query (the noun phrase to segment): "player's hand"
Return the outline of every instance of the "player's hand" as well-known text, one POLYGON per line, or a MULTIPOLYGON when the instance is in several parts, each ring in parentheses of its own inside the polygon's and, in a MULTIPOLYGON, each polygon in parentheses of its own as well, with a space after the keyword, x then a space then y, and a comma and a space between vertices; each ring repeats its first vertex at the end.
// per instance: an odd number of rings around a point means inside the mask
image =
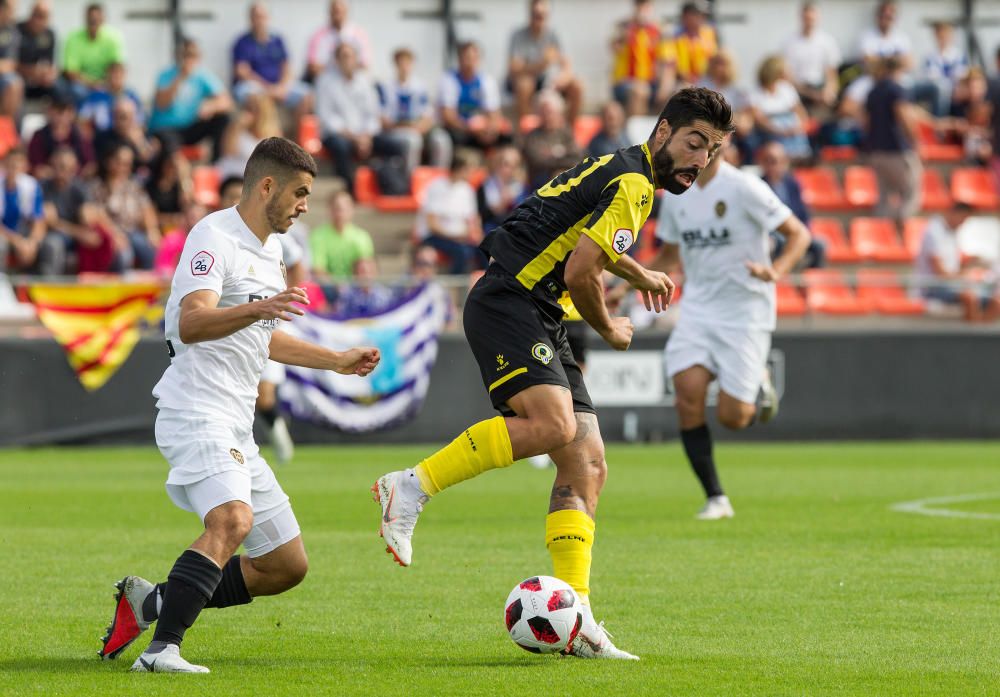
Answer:
POLYGON ((675 284, 664 272, 656 271, 647 271, 643 278, 637 280, 630 285, 641 293, 645 307, 649 311, 654 311, 658 313, 667 309, 672 299, 675 289, 675 284))
POLYGON ((343 374, 355 374, 363 377, 368 375, 376 368, 380 361, 380 351, 376 348, 366 347, 368 348, 357 348, 351 349, 340 354, 341 360, 341 365, 337 367, 336 372, 343 374))
POLYGON ((257 318, 263 320, 280 319, 284 321, 291 321, 291 315, 304 315, 304 311, 294 303, 305 305, 311 304, 304 289, 296 287, 292 287, 264 300, 252 302, 251 306, 257 318))
POLYGON ((629 348, 632 338, 634 330, 631 320, 627 317, 612 317, 609 329, 601 335, 603 339, 614 349, 618 351, 624 351, 629 348))
POLYGON ((748 270, 753 277, 766 282, 776 282, 779 278, 778 272, 770 265, 760 264, 748 261, 745 265, 748 270))

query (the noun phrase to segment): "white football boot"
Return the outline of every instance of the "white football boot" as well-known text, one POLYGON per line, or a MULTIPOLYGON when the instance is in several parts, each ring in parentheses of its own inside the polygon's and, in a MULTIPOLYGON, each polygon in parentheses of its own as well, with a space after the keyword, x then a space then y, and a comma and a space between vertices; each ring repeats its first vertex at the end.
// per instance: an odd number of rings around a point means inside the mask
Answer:
POLYGON ((116 606, 112 621, 102 639, 103 645, 98 654, 103 660, 114 660, 152 624, 144 620, 142 607, 145 599, 156 588, 153 584, 138 576, 127 576, 114 584, 117 591, 115 595, 116 606))
POLYGON ((537 469, 546 469, 554 465, 554 463, 548 454, 541 454, 526 458, 531 465, 533 467, 537 469))
POLYGON ((762 424, 767 423, 775 418, 779 412, 780 402, 778 394, 771 378, 770 370, 768 370, 761 385, 758 401, 757 421, 762 424))
POLYGON ((168 673, 208 673, 211 671, 206 667, 192 664, 180 656, 178 645, 168 644, 163 650, 155 654, 142 653, 131 666, 131 672, 168 673))
POLYGON ((581 658, 629 660, 640 660, 639 657, 615 647, 611 640, 611 636, 604 627, 603 622, 597 623, 589 606, 583 605, 581 609, 582 623, 577 635, 563 653, 581 658))
POLYGON ((379 528, 379 532, 386 544, 386 551, 393 555, 396 562, 402 566, 409 566, 412 558, 412 536, 418 517, 429 498, 420 488, 418 480, 412 469, 389 473, 379 478, 371 489, 375 501, 381 504, 382 512, 379 528))
POLYGON ((727 495, 709 497, 701 510, 694 516, 699 520, 716 520, 734 517, 734 511, 727 495))
POLYGON ((290 435, 286 421, 282 416, 276 417, 270 433, 270 442, 274 449, 276 457, 279 463, 286 464, 291 461, 294 454, 294 444, 290 435))

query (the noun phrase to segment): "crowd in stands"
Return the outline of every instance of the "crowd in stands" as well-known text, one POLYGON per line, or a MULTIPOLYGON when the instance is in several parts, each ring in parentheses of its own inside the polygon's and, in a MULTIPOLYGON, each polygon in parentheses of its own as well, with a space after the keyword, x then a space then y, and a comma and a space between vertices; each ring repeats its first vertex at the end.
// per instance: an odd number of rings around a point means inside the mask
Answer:
MULTIPOLYGON (((494 75, 483 68, 482 47, 474 40, 459 40, 454 63, 431 89, 418 77, 419 56, 409 47, 379 45, 353 20, 347 0, 331 0, 328 22, 309 37, 305 67, 294 65, 264 2, 249 6, 247 29, 232 41, 230 82, 203 65, 197 41, 181 39, 174 64, 162 70, 152 86, 131 84, 121 31, 107 24, 101 4, 87 6, 82 27, 68 32, 50 26, 50 0, 37 0, 20 19, 14 0, 0 0, 0 134, 5 192, 0 199, 0 271, 49 275, 155 269, 167 274, 189 227, 206 211, 228 200, 256 143, 280 133, 302 140, 303 123, 314 124, 315 153, 344 185, 329 198, 329 222, 299 233, 315 275, 338 283, 376 275, 372 237, 352 222, 356 192, 371 186, 382 196, 417 197, 412 266, 415 275, 435 267, 452 274, 474 272, 486 263, 477 246, 530 191, 586 156, 596 157, 630 145, 628 124, 655 115, 674 91, 691 84, 721 91, 733 106, 737 129, 725 156, 737 165, 757 167, 768 185, 808 224, 814 203, 797 168, 822 165, 840 152, 872 169, 877 187, 874 214, 895 222, 898 234, 924 207, 926 144, 951 148, 958 162, 1000 174, 1000 50, 994 67, 972 64, 949 23, 936 22, 927 51, 897 26, 901 2, 873 2, 873 21, 853 46, 841 45, 824 30, 820 4, 804 1, 795 31, 757 66, 745 66, 719 39, 708 1, 683 2, 677 17, 665 18, 656 0, 619 0, 623 17, 615 26, 608 54, 611 94, 587 95, 551 19, 551 0, 525 1, 525 24, 510 35, 505 75, 494 75), (373 75, 371 58, 376 51, 392 55, 392 75, 373 75), (416 172, 438 173, 417 190, 416 172), (740 68, 754 76, 749 90, 741 83, 740 68)), ((929 299, 962 305, 971 319, 991 315, 991 303, 974 301, 961 283, 968 262, 953 250, 954 232, 973 209, 962 204, 931 219, 915 262, 929 299)), ((819 268, 830 261, 829 240, 817 235, 804 265, 819 268)))

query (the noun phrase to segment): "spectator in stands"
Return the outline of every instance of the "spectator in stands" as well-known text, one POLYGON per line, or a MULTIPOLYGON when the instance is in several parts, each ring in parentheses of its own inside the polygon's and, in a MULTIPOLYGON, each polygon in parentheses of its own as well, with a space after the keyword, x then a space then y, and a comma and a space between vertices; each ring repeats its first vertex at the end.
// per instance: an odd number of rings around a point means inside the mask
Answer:
POLYGON ((631 145, 625 130, 626 121, 623 107, 616 101, 605 102, 601 109, 601 129, 593 137, 587 147, 587 155, 594 158, 611 153, 631 145))
POLYGON ((349 190, 353 191, 357 164, 367 162, 372 155, 386 159, 398 158, 402 164, 405 151, 405 143, 389 134, 381 132, 377 91, 368 75, 360 69, 354 45, 342 41, 336 48, 336 63, 319 76, 316 81, 317 111, 323 145, 333 160, 334 173, 345 181, 349 190))
POLYGON ((529 5, 530 20, 528 25, 517 30, 511 36, 509 48, 507 88, 514 96, 515 127, 519 130, 521 118, 530 112, 533 98, 544 89, 554 90, 561 94, 566 102, 568 121, 573 124, 580 111, 583 89, 580 80, 573 74, 568 57, 562 50, 558 37, 549 24, 551 9, 550 0, 530 0, 529 5))
POLYGON ((208 212, 205 207, 197 203, 189 202, 184 209, 183 214, 174 226, 170 228, 163 236, 155 257, 154 268, 158 275, 169 280, 173 275, 182 252, 185 241, 190 231, 208 212))
POLYGON ((927 224, 915 262, 914 275, 921 297, 947 305, 961 305, 967 319, 979 319, 981 300, 976 292, 964 286, 962 254, 958 239, 959 230, 972 213, 971 206, 957 202, 952 208, 930 218, 927 224))
POLYGON ((811 149, 805 130, 807 116, 794 86, 784 77, 786 72, 784 60, 781 56, 771 56, 764 60, 758 71, 758 88, 750 95, 750 103, 754 118, 757 136, 762 142, 779 141, 793 160, 803 160, 810 157, 811 149))
MULTIPOLYGON (((488 175, 477 190, 477 206, 484 234, 488 234, 499 225, 514 208, 531 193, 519 150, 512 146, 503 146, 493 151, 488 160, 488 175)), ((620 105, 614 103, 617 108, 621 109, 620 105)))
POLYGON ((206 68, 200 66, 201 54, 199 46, 193 39, 186 38, 181 41, 176 64, 161 72, 157 79, 154 105, 149 125, 150 131, 157 135, 176 138, 184 145, 193 145, 209 137, 212 143, 212 161, 218 160, 221 155, 221 142, 230 118, 229 113, 234 106, 220 79, 206 68))
POLYGON ((920 109, 908 101, 905 90, 900 81, 904 70, 902 60, 894 55, 886 58, 866 101, 867 119, 867 144, 871 165, 877 176, 880 194, 877 215, 889 216, 900 222, 920 210, 921 194, 922 164, 914 148, 915 136, 918 121, 922 118, 920 109))
POLYGON ((655 9, 652 0, 633 0, 634 11, 630 18, 618 24, 611 45, 613 56, 612 92, 615 99, 624 106, 629 116, 644 115, 649 111, 651 103, 660 88, 661 50, 662 38, 660 26, 655 17, 655 9))
POLYGON ((111 127, 96 134, 94 140, 94 148, 98 161, 111 150, 119 146, 124 145, 132 149, 135 163, 137 167, 144 167, 148 165, 156 153, 157 149, 147 136, 137 118, 137 108, 135 102, 129 97, 121 97, 112 105, 111 120, 111 127))
POLYGON ((346 317, 366 317, 385 312, 397 297, 397 293, 390 287, 378 282, 378 267, 374 255, 357 259, 353 265, 351 282, 343 284, 337 289, 336 310, 339 315, 346 317))
POLYGON ((736 129, 730 140, 741 150, 741 156, 749 158, 752 154, 751 150, 754 119, 749 96, 746 90, 737 83, 737 62, 729 49, 721 49, 709 59, 707 72, 700 82, 700 86, 706 87, 723 95, 732 108, 733 120, 736 129))
POLYGON ((940 20, 932 25, 935 39, 935 50, 924 58, 917 81, 913 87, 913 97, 916 102, 928 101, 934 116, 943 117, 950 113, 952 96, 958 81, 966 75, 969 69, 969 60, 964 51, 955 43, 952 24, 940 20))
POLYGON ((140 97, 126 83, 126 66, 122 63, 115 62, 108 67, 106 84, 94 89, 83 101, 80 106, 79 115, 81 120, 90 124, 95 133, 112 129, 112 114, 114 103, 119 99, 127 99, 134 104, 134 118, 140 127, 144 124, 145 118, 140 97))
POLYGON ((472 167, 470 154, 460 150, 455 153, 448 176, 434 180, 427 188, 417 219, 417 227, 421 244, 432 247, 449 258, 449 274, 465 274, 471 267, 482 268, 486 259, 477 247, 482 237, 475 192, 468 182, 472 167))
POLYGON ((17 25, 20 35, 18 59, 18 69, 25 86, 25 96, 30 99, 37 99, 51 96, 59 76, 55 58, 56 35, 49 23, 51 9, 48 0, 39 0, 33 5, 29 18, 17 25))
POLYGON ((989 103, 991 111, 990 124, 989 128, 990 132, 992 152, 991 167, 995 181, 1000 182, 1000 45, 995 49, 995 60, 993 77, 988 82, 987 102, 989 103))
POLYGON ((473 40, 458 44, 458 67, 445 73, 441 81, 439 92, 442 121, 456 147, 475 147, 484 149, 510 140, 501 134, 500 96, 496 80, 480 68, 480 48, 473 40))
POLYGON ((539 96, 538 103, 541 125, 526 136, 523 149, 528 172, 529 184, 532 189, 542 185, 555 174, 577 164, 583 157, 581 149, 575 141, 573 131, 566 121, 566 106, 557 92, 547 91, 539 96))
POLYGON ((182 214, 189 206, 193 199, 193 184, 190 164, 181 151, 175 147, 161 149, 150 164, 148 177, 146 181, 146 192, 156 211, 161 229, 170 229, 180 224, 182 214))
POLYGON ((59 273, 58 240, 47 238, 43 207, 42 190, 35 178, 27 174, 28 164, 24 149, 18 145, 8 151, 3 161, 3 195, 0 199, 0 274, 7 271, 38 272, 47 275, 59 273))
POLYGON ((844 90, 836 110, 836 117, 822 126, 819 139, 825 144, 840 146, 860 146, 863 139, 863 127, 866 117, 865 106, 868 94, 875 82, 874 75, 881 61, 877 59, 867 59, 862 65, 862 73, 850 82, 844 90))
POLYGON ((883 0, 877 5, 875 26, 867 29, 861 34, 859 47, 862 60, 874 59, 880 60, 892 57, 896 58, 904 73, 912 67, 912 44, 908 36, 901 30, 895 26, 898 13, 897 3, 893 0, 883 0))
POLYGON ((100 224, 99 210, 92 204, 87 186, 79 177, 79 164, 73 149, 61 146, 53 154, 51 162, 52 177, 42 182, 43 204, 44 217, 49 230, 47 238, 51 237, 53 246, 52 274, 67 274, 73 268, 80 272, 108 272, 115 268, 115 246, 110 232, 100 224), (70 263, 71 258, 75 258, 75 264, 70 263))
POLYGON ((354 207, 352 197, 347 191, 339 190, 332 193, 328 198, 330 222, 313 228, 309 237, 309 248, 313 274, 319 277, 326 277, 338 282, 350 278, 356 263, 360 260, 374 257, 374 246, 370 234, 353 222, 354 207))
POLYGON ((19 59, 20 33, 15 22, 14 15, 15 11, 14 0, 0 0, 0 114, 10 117, 17 117, 20 111, 24 93, 24 83, 18 71, 19 59))
POLYGON ((92 142, 75 123, 76 111, 73 100, 68 94, 57 92, 51 99, 47 109, 47 124, 34 133, 28 145, 28 157, 33 175, 40 179, 48 178, 51 174, 49 162, 56 149, 61 146, 67 146, 73 149, 81 166, 81 176, 89 176, 95 171, 95 157, 92 142))
POLYGON ((709 8, 705 0, 684 2, 681 11, 680 26, 674 37, 668 43, 661 58, 673 62, 678 80, 683 83, 696 84, 703 78, 707 71, 709 59, 719 50, 715 30, 707 20, 709 8))
POLYGON ((956 83, 947 115, 961 119, 967 119, 969 110, 977 104, 986 102, 988 98, 989 84, 986 76, 980 68, 974 67, 966 72, 956 83))
POLYGON ((409 273, 410 278, 417 283, 422 283, 431 281, 437 277, 437 262, 438 252, 434 249, 425 245, 419 245, 413 248, 409 273))
POLYGON ((266 138, 282 135, 281 126, 275 103, 265 92, 249 93, 245 98, 241 107, 230 123, 223 138, 222 157, 216 164, 222 178, 233 176, 242 176, 250 156, 256 146, 266 138))
MULTIPOLYGON (((790 169, 790 160, 780 142, 772 141, 761 148, 758 155, 758 163, 761 167, 762 177, 781 202, 785 204, 802 223, 808 226, 812 217, 802 198, 801 189, 790 169)), ((801 268, 817 268, 825 265, 825 243, 821 240, 812 238, 805 254, 797 266, 801 268)), ((773 231, 770 235, 773 259, 781 255, 786 241, 784 236, 773 231)))
POLYGON ((130 246, 124 264, 125 268, 152 269, 154 264, 156 249, 160 240, 160 231, 155 209, 147 194, 133 175, 133 152, 128 146, 122 146, 107 153, 101 161, 97 179, 91 193, 93 200, 103 208, 115 239, 127 239, 130 246))
POLYGON ((410 172, 420 164, 425 146, 428 152, 428 161, 431 166, 445 168, 450 164, 452 149, 451 138, 445 130, 435 124, 434 108, 428 91, 421 80, 413 74, 414 54, 409 48, 400 48, 393 53, 393 60, 396 71, 395 79, 378 85, 383 130, 406 144, 406 169, 410 172))
POLYGON ((243 176, 230 176, 222 180, 219 187, 219 209, 230 208, 238 204, 242 196, 243 180, 243 176))
POLYGON ((783 50, 783 56, 791 72, 790 77, 807 111, 818 107, 828 109, 835 105, 838 92, 838 68, 842 60, 840 48, 834 38, 828 33, 819 28, 819 9, 816 2, 808 0, 801 7, 801 30, 786 41, 783 50))
POLYGON ((368 69, 372 64, 369 38, 365 30, 358 25, 348 20, 349 8, 347 0, 331 0, 329 7, 329 24, 315 32, 309 40, 307 51, 307 77, 310 82, 314 80, 334 61, 336 48, 342 43, 350 43, 354 48, 358 65, 362 69, 368 69))
POLYGON ((94 89, 98 87, 105 81, 108 68, 114 63, 121 63, 125 61, 124 43, 121 34, 115 29, 105 24, 104 7, 98 3, 90 3, 85 10, 86 26, 69 34, 63 52, 63 71, 75 99, 80 102, 94 89))
POLYGON ((269 26, 269 12, 264 2, 253 2, 249 10, 251 29, 236 40, 232 51, 233 73, 233 94, 238 103, 243 103, 248 95, 255 93, 264 93, 278 104, 282 104, 293 110, 298 117, 312 110, 312 96, 310 86, 294 79, 286 47, 280 35, 271 32, 269 26))
POLYGON ((988 167, 994 155, 990 133, 990 120, 993 107, 988 101, 984 100, 969 105, 964 128, 962 134, 965 157, 969 163, 979 166, 988 167))

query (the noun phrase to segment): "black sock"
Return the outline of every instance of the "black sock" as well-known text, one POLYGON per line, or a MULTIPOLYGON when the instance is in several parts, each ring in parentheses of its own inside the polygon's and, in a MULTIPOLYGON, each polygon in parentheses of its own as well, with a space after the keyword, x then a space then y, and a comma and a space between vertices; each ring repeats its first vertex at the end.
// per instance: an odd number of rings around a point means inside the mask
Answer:
POLYGON ((239 555, 234 555, 223 568, 221 579, 214 593, 205 607, 222 608, 250 603, 253 599, 247 589, 241 567, 239 555))
POLYGON ((222 577, 222 571, 212 560, 197 552, 187 549, 177 560, 168 576, 168 581, 163 594, 163 601, 153 641, 168 644, 180 645, 187 629, 191 627, 208 601, 213 595, 222 577))
POLYGON ((682 442, 687 456, 695 473, 705 492, 707 497, 720 496, 724 493, 718 478, 713 456, 711 435, 706 423, 695 428, 680 431, 682 442))
POLYGON ((262 409, 258 409, 258 412, 267 424, 269 427, 273 427, 278 415, 277 408, 273 407, 266 410, 262 409))
POLYGON ((150 623, 157 620, 159 616, 159 607, 162 603, 162 599, 166 586, 166 581, 155 585, 153 590, 148 594, 144 600, 141 608, 144 620, 150 623))

